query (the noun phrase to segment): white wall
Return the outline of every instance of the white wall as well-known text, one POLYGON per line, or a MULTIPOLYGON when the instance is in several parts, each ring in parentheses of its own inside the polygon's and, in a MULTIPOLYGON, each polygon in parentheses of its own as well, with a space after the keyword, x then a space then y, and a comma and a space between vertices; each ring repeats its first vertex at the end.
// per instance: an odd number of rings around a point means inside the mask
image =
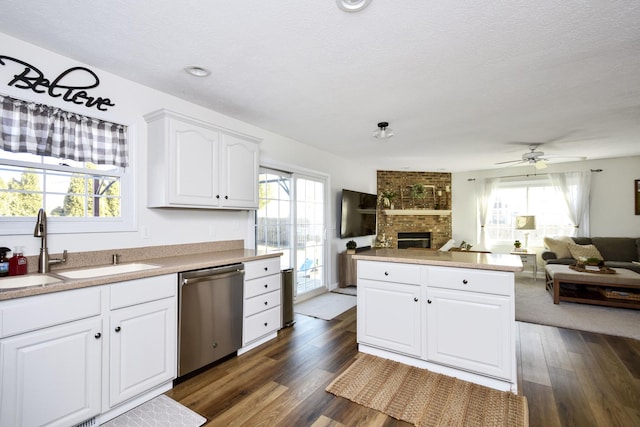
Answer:
MULTIPOLYGON (((640 156, 630 157, 613 159, 591 160, 559 164, 550 164, 546 169, 538 171, 531 166, 456 173, 452 175, 453 238, 457 241, 477 242, 479 230, 476 206, 476 182, 485 178, 526 174, 577 171, 585 171, 602 168, 602 172, 593 172, 590 202, 590 236, 607 237, 640 237, 640 215, 634 215, 634 179, 640 179, 640 156), (475 178, 477 181, 468 181, 475 178)), ((506 251, 510 248, 501 248, 495 251, 506 251)))
MULTIPOLYGON (((48 241, 50 253, 98 250, 239 239, 244 239, 246 247, 253 248, 253 211, 186 210, 182 209, 150 209, 146 207, 146 189, 148 184, 146 176, 147 151, 153 149, 153 141, 147 141, 145 115, 162 107, 261 138, 261 160, 288 169, 314 171, 328 177, 330 186, 329 226, 327 233, 331 250, 329 261, 332 268, 330 283, 337 282, 336 265, 337 253, 344 250, 344 242, 337 238, 336 197, 342 188, 375 192, 375 171, 348 159, 343 159, 296 141, 268 131, 97 69, 89 64, 79 64, 73 60, 0 33, 1 54, 19 59, 36 67, 51 80, 70 67, 85 66, 99 75, 100 85, 89 91, 92 96, 109 97, 116 105, 103 114, 95 109, 71 104, 44 94, 8 86, 13 74, 0 64, 0 92, 14 97, 61 107, 67 110, 128 125, 133 130, 131 167, 136 179, 136 200, 137 228, 134 232, 110 233, 65 234, 51 235, 48 241), (148 230, 148 237, 143 236, 143 229, 148 230)), ((26 255, 37 255, 40 241, 31 235, 0 235, 2 246, 24 246, 26 255)), ((194 79, 181 71, 177 71, 176 79, 194 79)), ((371 244, 369 239, 361 244, 371 244)))

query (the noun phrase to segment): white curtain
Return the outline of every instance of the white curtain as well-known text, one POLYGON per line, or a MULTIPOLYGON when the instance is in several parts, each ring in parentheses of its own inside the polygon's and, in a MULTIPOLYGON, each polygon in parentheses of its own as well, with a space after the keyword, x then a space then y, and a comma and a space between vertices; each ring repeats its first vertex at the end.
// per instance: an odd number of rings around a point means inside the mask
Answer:
POLYGON ((485 226, 487 221, 488 212, 490 207, 491 196, 498 182, 498 179, 483 179, 482 181, 478 181, 478 187, 477 194, 478 200, 477 204, 478 210, 478 217, 480 221, 479 250, 487 250, 491 249, 487 247, 485 226))
POLYGON ((589 233, 589 203, 591 180, 591 176, 590 172, 566 172, 564 173, 550 173, 549 175, 554 189, 562 194, 566 203, 566 210, 569 217, 574 226, 574 236, 579 237, 586 237, 589 233))

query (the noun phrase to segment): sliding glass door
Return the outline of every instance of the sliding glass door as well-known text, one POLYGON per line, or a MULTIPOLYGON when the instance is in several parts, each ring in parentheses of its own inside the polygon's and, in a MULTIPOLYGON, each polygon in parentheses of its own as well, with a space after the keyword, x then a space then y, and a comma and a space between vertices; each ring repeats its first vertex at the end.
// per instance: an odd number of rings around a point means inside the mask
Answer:
POLYGON ((260 254, 283 252, 282 268, 295 268, 296 286, 296 295, 320 290, 326 287, 327 269, 326 256, 326 224, 325 220, 327 201, 325 179, 317 177, 306 176, 261 167, 259 191, 259 208, 256 212, 256 251, 260 254))

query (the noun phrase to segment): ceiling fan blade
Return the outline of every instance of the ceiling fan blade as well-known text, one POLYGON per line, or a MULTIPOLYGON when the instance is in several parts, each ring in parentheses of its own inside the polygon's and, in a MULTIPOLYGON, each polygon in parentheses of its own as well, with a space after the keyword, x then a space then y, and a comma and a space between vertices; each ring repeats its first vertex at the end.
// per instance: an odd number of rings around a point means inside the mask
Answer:
POLYGON ((494 164, 498 165, 500 164, 517 163, 521 163, 524 161, 522 160, 514 160, 510 161, 506 161, 494 163, 494 164))

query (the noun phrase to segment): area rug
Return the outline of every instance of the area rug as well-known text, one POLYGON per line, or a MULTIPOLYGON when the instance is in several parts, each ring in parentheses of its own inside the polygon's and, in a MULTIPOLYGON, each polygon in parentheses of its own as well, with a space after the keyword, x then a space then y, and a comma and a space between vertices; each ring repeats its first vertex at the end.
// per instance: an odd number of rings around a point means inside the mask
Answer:
POLYGON ((382 358, 366 354, 360 354, 357 360, 327 387, 326 391, 364 406, 377 410, 397 419, 411 423, 417 426, 485 426, 524 427, 528 426, 528 405, 525 397, 475 384, 382 358))
POLYGON ((339 287, 332 290, 331 291, 331 292, 343 294, 356 296, 357 294, 357 287, 355 286, 346 286, 348 287, 341 288, 339 287))
POLYGON ((562 301, 558 304, 553 304, 552 295, 545 288, 544 280, 540 278, 536 281, 529 277, 523 277, 517 274, 515 291, 516 297, 515 314, 516 320, 526 322, 559 327, 626 337, 640 340, 640 310, 621 308, 606 307, 562 301))
POLYGON ((300 314, 326 320, 330 320, 355 306, 357 298, 354 296, 328 292, 312 298, 303 302, 294 305, 294 312, 300 314))
POLYGON ((170 398, 164 395, 160 395, 102 425, 108 427, 198 427, 204 424, 207 420, 203 417, 170 398))

